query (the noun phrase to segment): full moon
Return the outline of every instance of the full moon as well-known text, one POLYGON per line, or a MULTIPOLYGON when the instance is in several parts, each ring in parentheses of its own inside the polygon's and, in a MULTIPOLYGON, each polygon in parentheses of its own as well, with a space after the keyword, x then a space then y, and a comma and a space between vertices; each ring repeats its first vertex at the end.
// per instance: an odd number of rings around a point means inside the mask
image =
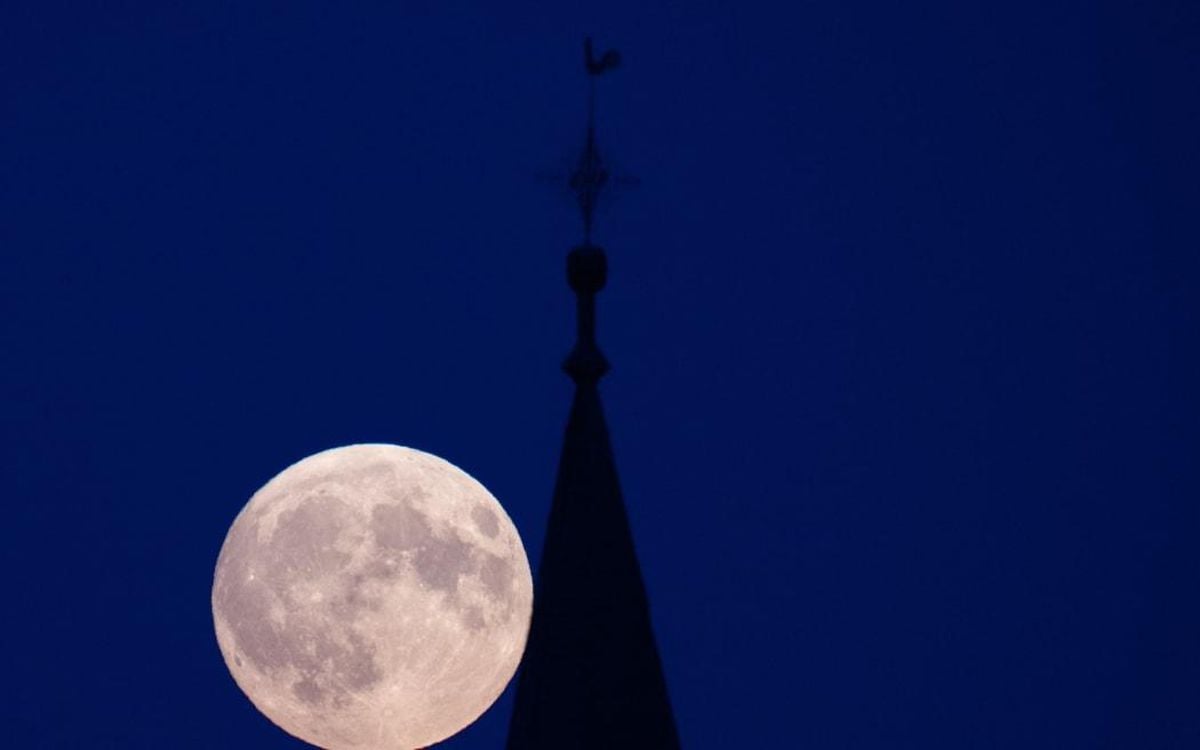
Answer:
POLYGON ((236 683, 262 713, 290 734, 328 750, 395 750, 425 747, 450 737, 471 723, 495 701, 513 675, 524 649, 532 608, 532 580, 524 548, 515 527, 499 503, 480 483, 447 461, 415 449, 373 443, 336 448, 305 458, 274 477, 253 496, 231 525, 217 562, 211 598, 217 642, 236 683))

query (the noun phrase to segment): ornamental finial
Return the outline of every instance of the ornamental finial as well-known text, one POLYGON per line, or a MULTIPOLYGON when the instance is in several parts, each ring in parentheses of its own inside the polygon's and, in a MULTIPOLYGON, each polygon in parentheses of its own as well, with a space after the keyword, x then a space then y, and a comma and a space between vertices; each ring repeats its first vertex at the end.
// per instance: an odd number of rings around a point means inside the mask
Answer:
POLYGON ((589 91, 587 127, 585 142, 575 167, 569 177, 569 184, 576 195, 584 225, 584 243, 570 252, 567 261, 568 281, 577 298, 577 338, 575 346, 564 362, 563 369, 579 384, 593 384, 608 371, 608 363, 595 340, 595 296, 605 284, 607 273, 607 261, 603 250, 592 244, 591 237, 595 207, 602 192, 610 183, 610 174, 599 153, 595 136, 595 79, 619 65, 621 56, 613 49, 596 57, 590 36, 584 43, 585 68, 588 75, 589 91))
POLYGON ((598 150, 595 134, 595 99, 596 79, 606 72, 619 66, 621 57, 617 51, 609 50, 597 57, 594 51, 591 37, 586 37, 584 44, 584 59, 589 89, 587 127, 585 141, 573 171, 569 174, 569 185, 576 195, 584 225, 585 245, 590 243, 595 209, 601 194, 610 183, 611 176, 598 150))

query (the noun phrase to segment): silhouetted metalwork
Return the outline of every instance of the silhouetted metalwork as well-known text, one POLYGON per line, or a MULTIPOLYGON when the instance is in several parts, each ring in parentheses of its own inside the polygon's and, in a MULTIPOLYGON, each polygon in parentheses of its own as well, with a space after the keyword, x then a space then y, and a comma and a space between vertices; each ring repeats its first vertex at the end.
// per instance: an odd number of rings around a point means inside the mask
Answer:
POLYGON ((615 185, 622 186, 636 185, 637 181, 634 176, 620 175, 614 179, 600 153, 595 136, 595 87, 597 77, 609 70, 616 68, 620 62, 620 55, 614 50, 609 50, 597 59, 594 54, 591 40, 589 36, 585 41, 585 68, 588 73, 588 108, 585 141, 574 167, 567 179, 570 188, 575 193, 584 227, 584 245, 590 243, 596 208, 603 192, 615 185))
POLYGON ((567 279, 577 298, 577 340, 562 367, 577 385, 567 427, 535 590, 533 618, 525 656, 519 673, 515 707, 508 739, 508 750, 580 748, 679 748, 679 741, 653 632, 646 593, 625 508, 597 384, 610 367, 595 341, 595 298, 608 278, 605 251, 591 243, 592 210, 609 177, 595 147, 594 77, 618 64, 619 56, 611 51, 596 59, 589 39, 585 44, 585 62, 590 84, 587 140, 578 166, 571 179, 583 213, 585 240, 567 256, 567 279))

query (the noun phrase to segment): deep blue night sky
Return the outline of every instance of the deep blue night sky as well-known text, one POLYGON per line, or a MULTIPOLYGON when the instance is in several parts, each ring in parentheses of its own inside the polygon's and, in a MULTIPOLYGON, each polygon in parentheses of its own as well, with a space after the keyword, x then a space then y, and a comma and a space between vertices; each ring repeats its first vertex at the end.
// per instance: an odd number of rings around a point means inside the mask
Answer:
MULTIPOLYGON (((580 229, 570 195, 538 176, 565 167, 580 143, 586 100, 579 45, 588 31, 626 61, 600 88, 600 148, 642 182, 601 212, 596 239, 609 251, 610 284, 599 300, 599 338, 614 368, 602 388, 680 733, 686 748, 1200 748, 1200 509, 1195 412, 1200 178, 1200 6, 1187 0, 1140 3, 1026 2, 586 3, 61 2, 6 0, 0 10, 0 464, 4 476, 2 688, 7 745, 42 748, 299 748, 256 712, 229 677, 212 634, 209 597, 214 560, 232 517, 263 482, 302 456, 347 442, 392 441, 440 454, 488 485, 516 522, 536 563, 572 384, 557 368, 573 338, 573 307, 562 264, 580 229)), ((501 748, 512 691, 447 748, 501 748)))

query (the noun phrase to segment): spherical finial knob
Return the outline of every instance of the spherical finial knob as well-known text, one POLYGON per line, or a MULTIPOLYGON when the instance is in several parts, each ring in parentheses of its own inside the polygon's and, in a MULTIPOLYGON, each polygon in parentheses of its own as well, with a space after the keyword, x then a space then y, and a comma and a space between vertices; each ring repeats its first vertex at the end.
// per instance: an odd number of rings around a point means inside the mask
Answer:
POLYGON ((576 247, 567 256, 567 276, 569 285, 577 294, 594 294, 604 287, 607 275, 607 262, 605 253, 601 248, 588 244, 576 247))

